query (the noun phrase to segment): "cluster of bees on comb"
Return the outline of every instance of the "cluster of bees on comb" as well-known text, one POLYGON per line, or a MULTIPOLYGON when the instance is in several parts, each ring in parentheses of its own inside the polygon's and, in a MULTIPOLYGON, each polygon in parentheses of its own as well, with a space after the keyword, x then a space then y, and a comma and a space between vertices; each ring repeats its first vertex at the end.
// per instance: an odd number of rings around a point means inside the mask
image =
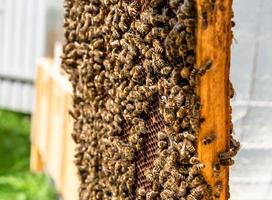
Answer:
MULTIPOLYGON (((151 199, 172 200, 178 199, 185 200, 198 200, 207 195, 212 199, 212 191, 201 174, 201 170, 204 166, 197 157, 196 146, 197 133, 201 124, 200 110, 201 106, 199 97, 196 92, 199 76, 203 76, 213 63, 209 59, 203 67, 195 67, 195 52, 196 4, 195 0, 147 0, 143 2, 134 0, 64 0, 65 22, 64 22, 66 42, 63 49, 62 67, 68 74, 73 87, 73 109, 70 113, 75 120, 72 136, 77 145, 76 150, 75 161, 80 177, 79 196, 81 200, 108 200, 151 199), (163 128, 156 133, 157 144, 156 149, 156 158, 151 166, 144 170, 145 179, 151 184, 141 187, 137 186, 138 172, 138 155, 142 152, 147 132, 146 124, 148 115, 155 104, 159 104, 159 111, 163 121, 163 128)), ((229 155, 221 154, 223 161, 229 155)), ((206 138, 205 143, 210 143, 212 139, 206 138)))

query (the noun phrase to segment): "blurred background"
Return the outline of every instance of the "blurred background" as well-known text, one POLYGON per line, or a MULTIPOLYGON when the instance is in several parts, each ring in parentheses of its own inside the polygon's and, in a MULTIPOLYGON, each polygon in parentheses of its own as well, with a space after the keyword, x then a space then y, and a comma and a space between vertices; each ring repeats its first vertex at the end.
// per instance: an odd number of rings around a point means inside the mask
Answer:
MULTIPOLYGON (((33 173, 29 171, 30 153, 36 155, 35 151, 30 149, 30 118, 34 108, 34 86, 38 63, 45 57, 53 59, 59 57, 59 42, 63 41, 62 19, 63 15, 62 0, 0 0, 0 139, 0 200, 55 200, 58 196, 56 190, 62 191, 62 183, 66 182, 59 177, 59 183, 54 182, 46 175, 41 173, 33 173)), ((272 200, 272 144, 272 122, 272 66, 272 56, 270 50, 272 46, 272 0, 234 0, 234 9, 236 25, 234 29, 234 38, 232 48, 231 73, 231 79, 236 89, 236 95, 232 101, 233 111, 233 119, 235 130, 235 136, 240 140, 242 147, 236 159, 236 164, 231 168, 230 178, 231 200, 272 200)), ((35 162, 34 171, 41 171, 41 168, 54 177, 59 173, 42 163, 42 156, 49 156, 45 153, 37 154, 35 162)), ((46 64, 58 67, 60 61, 53 61, 46 64)), ((34 125, 35 130, 44 128, 34 125)), ((61 172, 71 170, 60 168, 61 172)), ((67 185, 66 190, 73 187, 67 185)), ((65 162, 61 160, 60 165, 65 162)), ((44 137, 38 140, 43 141, 44 137)), ((54 137, 52 140, 57 141, 54 137)))

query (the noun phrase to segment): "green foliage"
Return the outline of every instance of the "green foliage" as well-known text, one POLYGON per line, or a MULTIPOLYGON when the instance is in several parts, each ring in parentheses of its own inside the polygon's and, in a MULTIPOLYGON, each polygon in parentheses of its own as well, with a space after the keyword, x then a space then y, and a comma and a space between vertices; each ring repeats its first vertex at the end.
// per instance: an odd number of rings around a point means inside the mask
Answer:
POLYGON ((48 178, 45 175, 41 174, 36 174, 28 172, 22 172, 22 173, 6 175, 7 176, 0 176, 0 200, 52 200, 56 199, 56 194, 54 189, 48 178))
POLYGON ((0 200, 52 200, 56 199, 56 193, 54 189, 47 176, 43 174, 37 174, 29 172, 30 139, 29 133, 30 131, 30 117, 26 115, 21 114, 8 111, 0 110, 0 200))

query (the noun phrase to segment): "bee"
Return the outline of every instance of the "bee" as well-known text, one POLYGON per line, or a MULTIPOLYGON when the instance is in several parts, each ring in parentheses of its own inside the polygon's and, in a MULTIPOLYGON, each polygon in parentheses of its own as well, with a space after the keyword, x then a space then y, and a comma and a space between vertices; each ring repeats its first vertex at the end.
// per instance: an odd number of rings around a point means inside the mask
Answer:
POLYGON ((174 191, 168 189, 164 189, 160 194, 161 199, 164 200, 168 200, 172 199, 173 200, 175 195, 174 191))
POLYGON ((175 115, 174 112, 164 112, 163 114, 163 118, 166 124, 173 124, 175 119, 175 115))
POLYGON ((182 198, 186 196, 188 184, 184 181, 181 181, 178 192, 178 194, 177 194, 180 200, 187 200, 184 198, 182 198))
POLYGON ((192 55, 188 55, 186 58, 186 62, 191 65, 193 65, 195 62, 195 57, 192 55))
POLYGON ((145 197, 146 193, 146 191, 144 187, 142 187, 137 190, 137 194, 141 196, 141 197, 145 197))
POLYGON ((187 44, 188 51, 189 50, 194 50, 195 48, 195 39, 193 35, 189 34, 188 33, 185 37, 187 44))
MULTIPOLYGON (((144 54, 145 58, 149 59, 153 58, 153 55, 155 52, 153 48, 151 48, 147 50, 144 54)), ((153 60, 152 59, 152 61, 153 61, 153 60)), ((153 62, 152 63, 153 65, 153 62)))
POLYGON ((155 52, 159 54, 162 54, 164 51, 164 49, 159 41, 160 40, 155 39, 153 40, 152 41, 152 45, 154 49, 155 52))
POLYGON ((232 156, 231 152, 222 152, 218 154, 219 161, 220 160, 228 160, 232 158, 232 156))
POLYGON ((133 29, 137 30, 140 34, 145 35, 150 31, 150 29, 149 25, 143 22, 138 21, 134 21, 136 22, 133 22, 131 26, 132 26, 133 29))
POLYGON ((163 67, 160 71, 161 74, 165 76, 169 76, 172 70, 172 67, 166 66, 167 67, 163 67))
POLYGON ((195 149, 191 141, 187 140, 186 147, 187 150, 191 153, 195 152, 195 149))
POLYGON ((189 161, 191 165, 192 164, 194 165, 200 163, 200 160, 196 157, 192 156, 194 157, 191 157, 189 161))
POLYGON ((207 10, 203 10, 201 14, 201 16, 202 28, 205 29, 207 28, 209 23, 208 20, 208 14, 207 10))
POLYGON ((182 14, 181 13, 186 16, 191 16, 195 13, 193 12, 192 11, 194 5, 194 1, 189 0, 185 0, 184 2, 180 7, 180 13, 178 14, 182 14))
POLYGON ((167 134, 165 132, 161 131, 159 131, 157 135, 159 140, 164 140, 168 138, 167 134))
POLYGON ((198 74, 201 76, 205 74, 207 70, 208 70, 212 67, 213 63, 211 59, 208 59, 203 66, 199 68, 198 74))
POLYGON ((151 31, 145 35, 144 40, 146 42, 150 44, 151 44, 153 39, 154 39, 151 31))
POLYGON ((213 133, 209 135, 204 138, 202 142, 204 145, 207 145, 213 142, 216 138, 216 135, 217 134, 213 133))
POLYGON ((169 6, 173 9, 177 8, 180 3, 180 0, 170 0, 169 2, 169 6))
POLYGON ((190 77, 190 69, 188 67, 184 67, 181 71, 180 73, 181 77, 185 79, 189 79, 190 77))
POLYGON ((190 27, 194 27, 196 24, 196 19, 192 18, 186 18, 183 22, 185 26, 190 27))
POLYGON ((162 59, 161 55, 153 53, 152 56, 153 66, 156 68, 160 69, 166 65, 165 61, 162 59))
POLYGON ((152 191, 148 191, 150 192, 147 192, 146 196, 146 200, 155 200, 157 198, 158 192, 152 191))
POLYGON ((157 7, 163 3, 163 0, 151 0, 150 3, 149 3, 152 8, 153 8, 157 7))
POLYGON ((240 142, 236 140, 231 136, 230 143, 230 147, 231 155, 234 156, 236 155, 240 148, 240 142))
POLYGON ((164 184, 167 179, 167 176, 168 178, 170 174, 171 173, 165 170, 161 170, 159 173, 159 182, 160 184, 164 184))
POLYGON ((216 162, 213 166, 213 172, 215 176, 215 177, 219 177, 220 173, 221 166, 220 166, 219 162, 216 162))
POLYGON ((169 157, 169 161, 172 163, 176 163, 179 158, 179 156, 178 152, 174 151, 170 153, 169 157))
POLYGON ((191 188, 195 188, 200 185, 204 183, 204 178, 201 176, 197 176, 191 181, 190 186, 191 188))
POLYGON ((201 169, 202 169, 206 166, 204 164, 200 163, 194 165, 190 168, 189 173, 190 174, 194 175, 199 173, 201 169))
POLYGON ((187 200, 198 200, 202 199, 202 198, 206 191, 207 186, 204 184, 202 184, 200 185, 195 188, 194 187, 191 191, 191 195, 190 193, 187 198, 189 199, 187 200))
POLYGON ((124 32, 126 32, 128 30, 128 26, 126 20, 127 17, 126 14, 122 14, 120 20, 120 21, 118 25, 119 28, 124 32))
POLYGON ((229 90, 230 98, 233 98, 235 95, 235 91, 232 83, 229 81, 229 90))
POLYGON ((178 23, 178 19, 176 17, 172 17, 174 18, 169 19, 168 24, 169 22, 170 27, 172 28, 178 23))
POLYGON ((180 107, 178 111, 177 110, 177 114, 176 114, 178 118, 182 119, 186 114, 186 112, 187 112, 185 107, 180 107))
POLYGON ((218 181, 215 183, 214 196, 216 198, 220 198, 221 193, 223 190, 223 185, 222 181, 218 181))
POLYGON ((171 93, 172 95, 176 95, 181 91, 181 87, 177 85, 173 86, 171 89, 171 93))
POLYGON ((184 130, 186 128, 190 125, 190 121, 189 117, 185 116, 182 120, 181 126, 184 130))
POLYGON ((92 46, 93 49, 100 49, 104 43, 104 40, 102 39, 97 39, 93 41, 92 46))
POLYGON ((232 166, 234 164, 234 160, 230 159, 225 160, 224 158, 224 160, 220 160, 219 163, 220 165, 225 166, 232 166))
POLYGON ((166 37, 168 33, 168 31, 164 28, 153 27, 151 31, 151 33, 154 38, 158 38, 158 37, 162 38, 166 38, 166 37))
POLYGON ((196 136, 192 134, 187 131, 186 130, 183 134, 183 137, 188 140, 192 142, 196 140, 196 136))
POLYGON ((181 160, 187 157, 188 153, 186 148, 187 142, 185 141, 183 142, 178 144, 177 147, 178 152, 179 150, 181 160))
POLYGON ((130 17, 136 17, 137 16, 139 11, 138 10, 139 7, 138 2, 137 3, 136 1, 131 3, 127 6, 127 10, 130 17))
POLYGON ((165 141, 159 141, 158 143, 158 147, 161 149, 165 149, 167 147, 168 143, 165 141))

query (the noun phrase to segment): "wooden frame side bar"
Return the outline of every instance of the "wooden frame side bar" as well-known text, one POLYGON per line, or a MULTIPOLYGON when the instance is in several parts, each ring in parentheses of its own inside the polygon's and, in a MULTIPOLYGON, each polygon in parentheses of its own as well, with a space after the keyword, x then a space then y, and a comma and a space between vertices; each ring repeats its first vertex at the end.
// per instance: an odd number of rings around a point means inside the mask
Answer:
POLYGON ((197 36, 197 48, 196 52, 197 56, 197 66, 202 66, 210 59, 213 63, 212 67, 200 79, 199 93, 202 106, 201 111, 201 115, 205 120, 201 125, 199 133, 199 137, 197 146, 199 158, 206 165, 202 172, 207 181, 213 187, 213 200, 216 192, 220 192, 219 200, 224 200, 229 199, 229 187, 228 183, 229 171, 228 167, 221 166, 219 172, 214 170, 215 164, 218 163, 218 153, 228 151, 230 139, 230 109, 229 86, 230 51, 232 36, 231 28, 232 10, 232 0, 197 0, 198 23, 197 36), (209 144, 204 145, 203 140, 212 134, 216 135, 216 139, 209 144))

